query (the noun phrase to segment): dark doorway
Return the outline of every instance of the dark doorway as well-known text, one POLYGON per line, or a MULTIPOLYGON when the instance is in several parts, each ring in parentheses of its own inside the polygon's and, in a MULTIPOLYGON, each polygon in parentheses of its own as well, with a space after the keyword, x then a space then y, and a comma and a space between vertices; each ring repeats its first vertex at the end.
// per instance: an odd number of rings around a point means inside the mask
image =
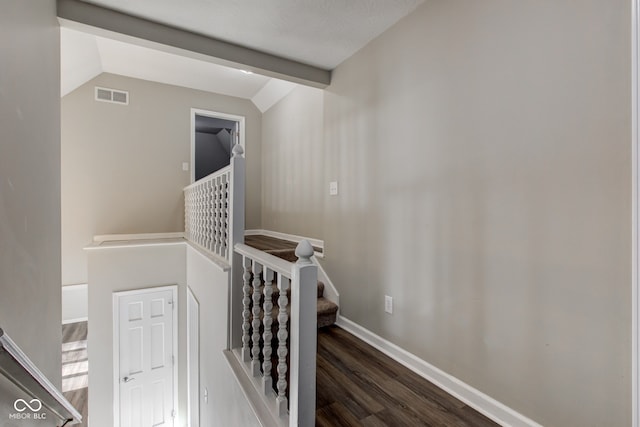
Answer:
POLYGON ((195 114, 195 181, 201 179, 229 165, 233 146, 236 139, 237 122, 235 121, 195 114))

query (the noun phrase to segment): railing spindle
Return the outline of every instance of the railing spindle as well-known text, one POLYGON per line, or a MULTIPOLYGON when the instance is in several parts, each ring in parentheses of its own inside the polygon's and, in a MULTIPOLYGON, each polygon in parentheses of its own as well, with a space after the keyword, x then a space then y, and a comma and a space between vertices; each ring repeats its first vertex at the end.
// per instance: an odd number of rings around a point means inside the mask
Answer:
POLYGON ((262 270, 262 266, 260 263, 253 261, 253 306, 252 310, 253 316, 252 327, 253 331, 252 338, 252 368, 253 376, 256 377, 260 375, 260 327, 261 323, 260 316, 260 300, 262 295, 261 290, 261 282, 260 278, 262 270))
POLYGON ((243 298, 242 303, 243 307, 242 316, 243 320, 242 327, 242 358, 244 362, 249 362, 251 357, 249 344, 250 342, 250 337, 249 332, 251 327, 250 322, 251 313, 250 308, 251 300, 250 296, 251 288, 251 279, 252 275, 251 271, 252 261, 249 257, 243 257, 244 270, 243 281, 243 298))
POLYGON ((263 325, 264 329, 263 334, 263 388, 265 393, 269 392, 272 387, 272 380, 271 376, 272 364, 271 358, 272 354, 272 322, 273 324, 272 314, 273 302, 272 304, 273 284, 274 274, 273 270, 266 268, 264 272, 264 279, 265 283, 264 288, 264 295, 263 310, 264 314, 263 321, 263 325))
POLYGON ((279 313, 278 317, 279 327, 277 336, 278 338, 278 351, 277 349, 278 363, 277 367, 278 377, 277 388, 278 392, 277 403, 280 416, 286 415, 288 406, 286 394, 287 386, 287 382, 286 378, 287 372, 287 361, 288 349, 287 345, 288 333, 287 329, 288 319, 287 307, 288 303, 287 290, 289 289, 290 279, 279 274, 278 279, 279 296, 278 301, 279 313))

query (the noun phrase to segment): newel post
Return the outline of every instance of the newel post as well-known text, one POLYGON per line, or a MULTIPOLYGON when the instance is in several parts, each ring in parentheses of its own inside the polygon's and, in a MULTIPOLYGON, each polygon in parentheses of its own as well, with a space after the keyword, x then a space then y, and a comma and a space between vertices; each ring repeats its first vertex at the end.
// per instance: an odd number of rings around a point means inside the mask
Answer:
POLYGON ((236 144, 233 148, 230 162, 231 166, 229 188, 229 205, 227 211, 230 216, 229 220, 228 237, 229 246, 228 250, 231 269, 229 292, 229 317, 228 321, 229 331, 227 342, 228 349, 242 347, 242 319, 240 315, 243 309, 242 301, 243 297, 242 287, 244 270, 242 256, 235 253, 235 244, 244 242, 245 220, 245 165, 244 150, 240 144, 236 144))
POLYGON ((317 328, 317 268, 310 259, 314 252, 313 248, 309 242, 305 240, 298 244, 295 252, 298 260, 292 268, 291 317, 291 352, 290 361, 291 365, 290 380, 290 412, 289 425, 302 427, 315 426, 316 374, 317 328))

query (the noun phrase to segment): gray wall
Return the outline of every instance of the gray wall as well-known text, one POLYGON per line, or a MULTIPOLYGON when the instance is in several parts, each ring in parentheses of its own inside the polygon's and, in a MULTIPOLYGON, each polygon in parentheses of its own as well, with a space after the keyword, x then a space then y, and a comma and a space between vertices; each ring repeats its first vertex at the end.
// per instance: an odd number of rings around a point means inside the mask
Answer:
POLYGON ((299 86, 287 96, 286 102, 279 102, 263 114, 262 131, 263 153, 262 174, 263 179, 262 214, 263 229, 285 231, 291 234, 302 235, 306 237, 322 238, 324 208, 323 203, 323 196, 328 190, 328 185, 324 179, 323 118, 323 92, 318 89, 299 86))
POLYGON ((246 222, 248 228, 260 228, 261 166, 261 115, 251 101, 199 91, 108 74, 101 74, 62 99, 62 263, 63 284, 86 283, 87 277, 85 247, 95 234, 146 233, 182 231, 184 227, 183 187, 189 184, 190 172, 182 170, 182 162, 190 162, 190 109, 195 108, 246 116, 247 199, 246 222), (130 91, 130 104, 125 106, 93 101, 95 85, 130 91))
MULTIPOLYGON (((321 182, 324 210, 321 228, 326 245, 324 265, 341 294, 341 314, 546 426, 629 426, 631 421, 631 121, 630 3, 626 1, 547 1, 509 2, 490 0, 481 2, 429 1, 337 68, 323 101, 307 93, 308 110, 324 105, 324 171, 316 172, 312 181, 321 182), (329 180, 339 180, 340 196, 330 197, 325 190, 329 180), (394 297, 394 315, 384 314, 384 294, 394 297)), ((320 226, 301 227, 303 217, 279 222, 266 199, 262 223, 281 231, 313 236, 320 226)), ((277 157, 277 165, 296 161, 286 142, 264 131, 265 155, 277 157)), ((299 206, 301 194, 285 192, 287 183, 263 172, 263 189, 281 194, 280 206, 299 206)), ((296 156, 315 157, 317 129, 313 123, 298 132, 296 156)), ((264 130, 291 125, 284 115, 266 113, 263 118, 264 130)), ((304 104, 298 91, 273 108, 285 109, 304 104)))
MULTIPOLYGON (((0 328, 4 329, 53 383, 59 387, 61 379, 61 360, 60 213, 60 84, 59 33, 54 0, 8 0, 3 2, 0 17, 0 126, 0 328)), ((14 412, 13 403, 16 398, 24 398, 25 394, 17 391, 2 379, 0 383, 0 423, 4 425, 8 420, 8 414, 14 412)), ((21 425, 30 425, 26 420, 21 425)))

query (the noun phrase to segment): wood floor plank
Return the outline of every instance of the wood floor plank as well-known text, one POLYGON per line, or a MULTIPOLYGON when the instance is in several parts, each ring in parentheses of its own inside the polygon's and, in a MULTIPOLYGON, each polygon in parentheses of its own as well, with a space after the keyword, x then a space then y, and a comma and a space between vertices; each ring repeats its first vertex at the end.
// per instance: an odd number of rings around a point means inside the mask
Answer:
POLYGON ((417 394, 428 397, 430 399, 445 408, 451 410, 464 408, 466 405, 465 403, 452 396, 425 379, 420 377, 414 373, 407 375, 400 375, 396 379, 417 394))
POLYGON ((471 427, 456 414, 450 412, 445 408, 425 397, 416 394, 395 379, 390 379, 385 383, 385 387, 403 403, 397 406, 410 412, 419 419, 426 421, 431 425, 444 425, 460 427, 471 427))
POLYGON ((353 381, 353 377, 349 373, 345 373, 340 367, 323 357, 318 356, 317 365, 317 370, 323 373, 325 372, 328 374, 317 379, 317 389, 329 389, 333 393, 335 401, 345 400, 349 399, 349 406, 356 418, 360 419, 384 409, 384 406, 371 395, 368 390, 362 388, 361 385, 353 381))
POLYGON ((316 412, 316 426, 337 427, 358 427, 362 425, 359 420, 354 417, 352 413, 348 410, 340 402, 336 402, 316 412))
MULTIPOLYGON (((67 345, 71 350, 64 351, 62 358, 63 362, 77 361, 78 362, 86 362, 88 359, 86 345, 81 342, 87 340, 88 322, 84 321, 62 325, 62 343, 67 345), (83 348, 78 350, 74 349, 79 346, 83 348)), ((74 424, 74 426, 83 427, 88 427, 88 387, 78 389, 65 392, 63 394, 67 400, 71 403, 73 407, 77 409, 83 417, 83 422, 79 424, 74 424)))
POLYGON ((487 417, 472 408, 468 406, 466 406, 461 409, 459 416, 466 421, 470 425, 476 427, 495 427, 497 424, 493 421, 487 417))
POLYGON ((322 402, 322 407, 318 406, 317 425, 352 425, 355 418, 360 426, 374 427, 387 426, 413 426, 497 427, 498 425, 418 375, 337 326, 332 326, 318 331, 318 375, 317 379, 318 395, 318 402, 322 402))

